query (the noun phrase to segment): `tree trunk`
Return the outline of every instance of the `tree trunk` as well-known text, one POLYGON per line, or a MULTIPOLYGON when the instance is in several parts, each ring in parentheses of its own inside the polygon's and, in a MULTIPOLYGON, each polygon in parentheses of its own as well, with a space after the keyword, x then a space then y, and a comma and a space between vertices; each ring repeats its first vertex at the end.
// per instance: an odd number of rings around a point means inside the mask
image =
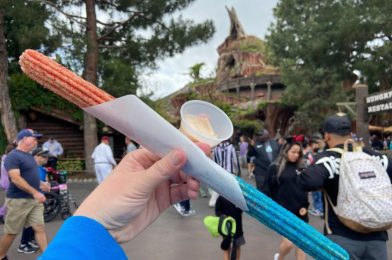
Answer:
POLYGON ((0 106, 1 120, 7 139, 8 143, 12 143, 16 139, 17 131, 15 118, 12 109, 10 100, 7 80, 8 72, 8 57, 7 53, 5 36, 4 27, 4 15, 3 10, 0 6, 0 106))
MULTIPOLYGON (((97 85, 97 70, 99 50, 98 49, 97 34, 96 19, 95 4, 95 0, 86 0, 87 28, 87 52, 85 57, 84 70, 83 75, 85 79, 95 85, 97 85)), ((86 170, 90 172, 94 171, 91 155, 95 147, 98 143, 97 136, 97 126, 96 119, 85 112, 84 113, 84 144, 85 148, 86 170)))

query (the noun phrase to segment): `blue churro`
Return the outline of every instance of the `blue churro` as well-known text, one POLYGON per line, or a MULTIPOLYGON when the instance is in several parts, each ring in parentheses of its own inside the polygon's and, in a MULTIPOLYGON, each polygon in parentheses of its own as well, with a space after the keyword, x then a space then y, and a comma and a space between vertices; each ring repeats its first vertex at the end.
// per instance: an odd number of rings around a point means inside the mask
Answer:
POLYGON ((308 254, 316 259, 349 259, 349 254, 341 247, 330 240, 314 228, 298 218, 293 214, 279 205, 267 196, 256 189, 244 181, 240 178, 237 178, 238 181, 245 198, 249 211, 246 211, 248 214, 258 220, 259 222, 275 231, 288 239, 308 254))

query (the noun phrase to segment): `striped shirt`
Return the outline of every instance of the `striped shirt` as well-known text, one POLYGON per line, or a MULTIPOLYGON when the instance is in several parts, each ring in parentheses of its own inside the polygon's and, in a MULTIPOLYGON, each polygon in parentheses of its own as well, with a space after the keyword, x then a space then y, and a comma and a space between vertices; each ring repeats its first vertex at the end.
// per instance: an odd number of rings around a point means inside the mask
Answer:
POLYGON ((213 149, 213 160, 219 165, 230 173, 239 172, 238 161, 236 151, 234 146, 228 142, 222 142, 213 149))

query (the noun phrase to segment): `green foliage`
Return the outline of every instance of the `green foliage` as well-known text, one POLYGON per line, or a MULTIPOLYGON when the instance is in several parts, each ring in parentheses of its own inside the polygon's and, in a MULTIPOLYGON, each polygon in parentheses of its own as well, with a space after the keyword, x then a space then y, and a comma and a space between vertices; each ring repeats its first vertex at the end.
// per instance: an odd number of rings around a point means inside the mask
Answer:
POLYGON ((1 0, 2 4, 4 4, 5 35, 7 40, 6 42, 8 55, 12 62, 16 62, 21 54, 25 49, 39 49, 47 53, 53 52, 60 44, 60 36, 51 33, 46 23, 52 13, 47 10, 44 4, 37 1, 11 0, 1 0))
POLYGON ((232 121, 235 128, 237 128, 243 131, 244 132, 253 133, 262 128, 263 126, 262 122, 259 120, 258 120, 240 119, 242 120, 232 121))
POLYGON ((201 68, 206 64, 202 62, 203 63, 198 63, 194 65, 189 68, 189 76, 192 78, 193 82, 199 82, 201 79, 201 74, 200 76, 201 68))
POLYGON ((196 82, 187 83, 189 84, 187 85, 193 88, 200 87, 198 86, 203 87, 210 83, 214 83, 215 82, 215 78, 202 78, 200 79, 196 82))
POLYGON ((72 173, 82 172, 84 169, 84 160, 83 160, 76 158, 75 159, 59 160, 58 163, 57 168, 60 170, 64 170, 68 172, 68 174, 74 174, 72 173))
POLYGON ((336 102, 352 100, 354 94, 343 87, 343 83, 353 82, 353 70, 359 70, 363 76, 362 80, 369 85, 371 91, 382 88, 389 88, 392 81, 392 43, 392 21, 387 13, 392 12, 392 2, 387 0, 373 1, 361 1, 351 0, 337 1, 331 0, 317 1, 281 0, 274 11, 276 22, 270 27, 270 31, 267 41, 269 47, 273 54, 269 56, 280 69, 283 82, 287 87, 283 102, 288 105, 297 107, 299 113, 305 113, 313 124, 308 127, 315 127, 326 114, 336 111, 336 102))
POLYGON ((221 101, 209 101, 211 102, 216 106, 218 107, 224 112, 231 118, 235 112, 234 110, 233 112, 233 107, 231 105, 221 101))
POLYGON ((34 106, 49 110, 53 107, 70 112, 71 114, 76 113, 75 117, 79 117, 75 108, 69 109, 71 107, 69 103, 57 97, 53 94, 39 86, 34 82, 22 74, 18 63, 19 57, 25 49, 38 49, 46 54, 53 52, 61 44, 61 37, 57 34, 51 32, 47 23, 52 14, 44 5, 38 1, 8 0, 2 0, 0 6, 4 12, 4 28, 9 65, 8 70, 8 75, 9 95, 11 99, 12 109, 18 114, 19 111, 28 109, 34 106))
POLYGON ((99 71, 102 76, 103 80, 104 78, 102 88, 113 96, 118 97, 131 94, 136 94, 136 90, 138 86, 138 79, 136 73, 133 68, 126 64, 120 59, 101 59, 99 71))
MULTIPOLYGON (((266 47, 265 43, 261 40, 253 36, 247 36, 249 37, 242 39, 238 44, 240 45, 238 46, 240 50, 246 52, 258 52, 264 55, 267 50, 266 47)), ((238 47, 237 46, 233 45, 236 47, 238 47)))
POLYGON ((11 103, 14 111, 18 111, 30 109, 32 107, 38 107, 45 110, 49 112, 54 108, 63 111, 72 116, 74 120, 81 121, 83 118, 82 111, 74 105, 72 104, 48 90, 40 86, 35 82, 30 79, 25 75, 20 73, 14 73, 10 75, 9 82, 9 92, 11 99, 11 103))
MULTIPOLYGON (((97 18, 108 17, 108 19, 99 21, 97 35, 97 43, 100 49, 99 68, 100 85, 106 90, 116 96, 127 94, 135 92, 140 83, 137 77, 145 67, 155 68, 157 60, 183 52, 186 48, 208 41, 215 31, 212 21, 208 20, 200 23, 184 19, 178 13, 189 5, 195 0, 156 0, 134 1, 114 0, 112 1, 96 1, 96 12, 102 14, 97 18)), ((81 69, 80 63, 86 51, 85 29, 86 30, 85 20, 71 18, 72 23, 67 19, 58 19, 52 22, 56 30, 62 33, 65 41, 69 43, 64 49, 68 64, 75 66, 74 70, 81 69), (72 62, 76 58, 79 62, 72 62)), ((60 1, 58 8, 68 13, 79 16, 76 10, 82 9, 85 1, 60 1)))

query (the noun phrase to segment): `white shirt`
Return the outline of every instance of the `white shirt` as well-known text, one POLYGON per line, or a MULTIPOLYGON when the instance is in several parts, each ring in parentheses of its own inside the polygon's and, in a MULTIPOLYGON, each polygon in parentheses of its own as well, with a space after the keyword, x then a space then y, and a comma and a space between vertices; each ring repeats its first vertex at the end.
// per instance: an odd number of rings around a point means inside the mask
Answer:
POLYGON ((52 142, 49 140, 48 140, 41 146, 45 149, 49 150, 49 155, 55 157, 57 157, 63 154, 63 149, 61 145, 57 140, 53 140, 52 142))
POLYGON ((100 143, 94 150, 93 153, 91 157, 94 161, 94 163, 98 164, 100 163, 105 164, 103 163, 111 164, 114 166, 117 164, 113 157, 113 154, 111 149, 110 146, 104 143, 100 143))

